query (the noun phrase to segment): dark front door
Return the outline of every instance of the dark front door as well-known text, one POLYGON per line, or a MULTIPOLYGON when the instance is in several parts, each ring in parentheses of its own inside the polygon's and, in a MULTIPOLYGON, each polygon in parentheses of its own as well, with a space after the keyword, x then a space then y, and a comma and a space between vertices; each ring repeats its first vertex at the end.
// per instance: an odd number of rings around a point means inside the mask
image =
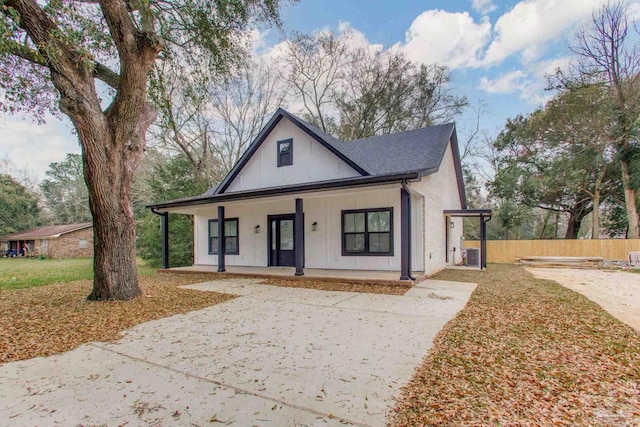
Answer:
POLYGON ((269 266, 295 266, 294 253, 294 214, 286 214, 288 215, 269 216, 269 266))

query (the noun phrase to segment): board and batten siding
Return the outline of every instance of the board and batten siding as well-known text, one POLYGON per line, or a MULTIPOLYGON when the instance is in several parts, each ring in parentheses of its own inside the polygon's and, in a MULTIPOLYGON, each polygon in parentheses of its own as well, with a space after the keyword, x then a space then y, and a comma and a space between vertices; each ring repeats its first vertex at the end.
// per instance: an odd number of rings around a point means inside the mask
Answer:
MULTIPOLYGON (((383 270, 400 271, 400 185, 388 185, 374 188, 370 187, 299 195, 304 204, 305 244, 305 268, 334 269, 383 270), (393 207, 394 256, 342 256, 341 210, 386 208, 393 207), (317 230, 313 231, 311 225, 317 221, 317 230)), ((226 255, 225 260, 228 266, 253 266, 266 267, 268 263, 268 244, 267 240, 268 215, 291 214, 295 212, 295 197, 275 197, 267 199, 225 203, 225 218, 239 218, 239 255, 226 255), (254 232, 256 225, 260 225, 258 234, 254 232)), ((217 204, 196 209, 194 220, 195 245, 194 265, 217 265, 217 255, 208 255, 208 219, 217 219, 217 204)), ((413 259, 414 271, 421 271, 421 248, 414 244, 413 251, 413 259)), ((416 213, 414 217, 414 234, 422 233, 422 229, 418 224, 421 213, 416 213)), ((420 203, 414 205, 422 209, 420 203)))
POLYGON ((461 237, 463 233, 463 218, 450 218, 454 223, 454 229, 449 228, 449 264, 446 260, 446 244, 445 240, 447 223, 443 211, 450 209, 462 209, 461 205, 451 144, 449 144, 446 151, 438 172, 424 177, 418 182, 409 183, 410 189, 423 197, 423 203, 425 231, 422 236, 423 242, 424 272, 428 275, 433 274, 443 269, 448 265, 461 262, 461 237))
POLYGON ((286 118, 282 118, 229 186, 226 192, 230 192, 304 183, 361 176, 358 172, 286 118), (278 141, 289 139, 293 138, 293 164, 289 166, 278 167, 278 141))

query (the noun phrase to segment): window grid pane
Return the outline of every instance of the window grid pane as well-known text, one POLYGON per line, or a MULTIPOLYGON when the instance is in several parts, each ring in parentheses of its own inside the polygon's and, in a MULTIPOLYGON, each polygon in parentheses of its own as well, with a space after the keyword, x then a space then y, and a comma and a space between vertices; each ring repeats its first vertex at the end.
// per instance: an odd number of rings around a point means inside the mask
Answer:
POLYGON ((225 253, 233 253, 237 252, 238 248, 237 242, 238 242, 237 237, 225 237, 225 253))
POLYGON ((233 219, 235 220, 225 220, 225 237, 229 236, 233 236, 234 237, 238 235, 237 224, 238 226, 237 220, 233 219))
POLYGON ((368 232, 388 232, 390 229, 390 215, 388 211, 382 211, 378 212, 368 212, 368 232))
POLYGON ((345 247, 346 251, 351 252, 365 252, 365 233, 352 233, 350 234, 346 234, 345 239, 345 247))

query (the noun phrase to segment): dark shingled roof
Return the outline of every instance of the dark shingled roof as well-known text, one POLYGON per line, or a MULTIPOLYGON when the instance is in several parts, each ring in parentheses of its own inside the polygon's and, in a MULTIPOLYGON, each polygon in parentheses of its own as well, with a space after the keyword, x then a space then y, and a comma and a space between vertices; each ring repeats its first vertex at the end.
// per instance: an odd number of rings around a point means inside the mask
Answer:
POLYGON ((46 226, 34 228, 0 237, 0 241, 17 240, 28 240, 41 239, 54 238, 60 235, 92 227, 91 221, 86 223, 81 223, 61 225, 46 226))
POLYGON ((308 123, 297 119, 304 125, 372 175, 412 172, 416 171, 426 175, 437 171, 444 156, 448 144, 453 134, 455 127, 453 123, 438 125, 420 129, 376 136, 355 140, 343 142, 321 131, 308 123))

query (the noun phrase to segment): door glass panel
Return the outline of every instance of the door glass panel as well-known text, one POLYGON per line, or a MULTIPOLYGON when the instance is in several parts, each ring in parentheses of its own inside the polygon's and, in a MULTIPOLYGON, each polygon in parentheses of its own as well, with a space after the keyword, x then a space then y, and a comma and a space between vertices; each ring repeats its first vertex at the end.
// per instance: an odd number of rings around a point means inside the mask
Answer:
POLYGON ((293 220, 280 220, 280 250, 294 250, 293 239, 293 220))
POLYGON ((272 250, 276 250, 277 248, 276 243, 276 225, 277 221, 276 220, 272 220, 271 223, 271 248, 272 250))

